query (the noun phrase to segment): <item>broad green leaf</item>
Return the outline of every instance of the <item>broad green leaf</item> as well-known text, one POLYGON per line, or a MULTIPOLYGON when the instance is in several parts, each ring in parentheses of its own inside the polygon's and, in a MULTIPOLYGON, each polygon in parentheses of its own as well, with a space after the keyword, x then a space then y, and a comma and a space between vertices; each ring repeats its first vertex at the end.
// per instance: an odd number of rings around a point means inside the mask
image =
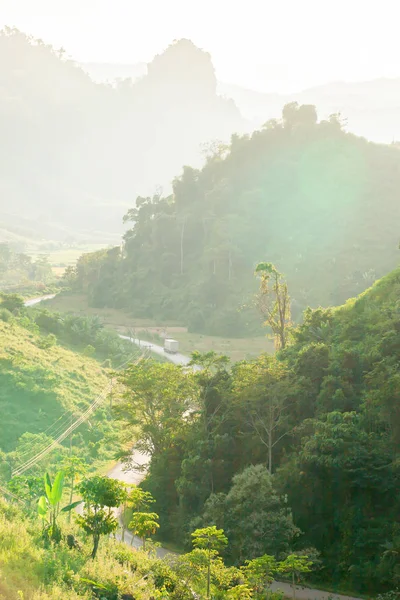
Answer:
POLYGON ((38 511, 38 515, 43 519, 47 517, 46 516, 48 511, 48 505, 47 500, 45 496, 41 496, 38 501, 38 505, 37 507, 38 511))
POLYGON ((79 501, 74 502, 62 508, 60 512, 69 512, 75 508, 83 502, 83 500, 79 500, 79 501))
POLYGON ((45 488, 47 499, 48 497, 49 502, 51 501, 52 491, 52 486, 50 477, 48 473, 46 472, 44 479, 45 488))
POLYGON ((50 502, 53 506, 57 505, 60 501, 62 497, 64 482, 64 473, 63 471, 59 471, 56 476, 53 483, 51 494, 51 498, 50 502))
POLYGON ((80 581, 87 583, 99 589, 108 590, 109 588, 110 587, 106 586, 105 585, 98 582, 96 582, 92 580, 84 578, 80 578, 80 581))

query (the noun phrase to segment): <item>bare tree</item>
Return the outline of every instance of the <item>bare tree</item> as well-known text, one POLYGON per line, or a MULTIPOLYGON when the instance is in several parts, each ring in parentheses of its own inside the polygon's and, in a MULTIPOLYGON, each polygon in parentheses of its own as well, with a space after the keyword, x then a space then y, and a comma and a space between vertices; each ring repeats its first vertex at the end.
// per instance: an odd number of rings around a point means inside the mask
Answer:
POLYGON ((291 323, 291 316, 290 299, 287 284, 283 277, 272 264, 263 262, 257 265, 255 273, 260 279, 260 285, 259 292, 257 296, 257 304, 258 308, 265 319, 265 325, 270 327, 274 335, 276 349, 284 349, 288 342, 291 323))

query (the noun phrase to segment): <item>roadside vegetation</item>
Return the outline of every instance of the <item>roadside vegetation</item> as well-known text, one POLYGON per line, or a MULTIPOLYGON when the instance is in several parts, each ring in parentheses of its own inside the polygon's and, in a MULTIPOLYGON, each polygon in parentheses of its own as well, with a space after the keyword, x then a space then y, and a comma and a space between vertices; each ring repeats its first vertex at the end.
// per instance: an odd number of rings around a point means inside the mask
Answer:
POLYGON ((222 598, 249 600, 253 597, 280 600, 284 597, 281 592, 272 592, 270 586, 275 577, 280 577, 291 582, 295 598, 295 586, 314 566, 313 560, 303 554, 288 554, 279 561, 267 554, 236 567, 225 563, 223 555, 229 544, 223 530, 215 527, 199 528, 192 532, 190 548, 182 555, 167 555, 162 561, 156 557, 158 545, 151 539, 158 527, 158 515, 148 510, 152 497, 136 486, 128 488, 120 482, 109 478, 96 476, 83 479, 76 489, 81 498, 65 506, 63 501, 67 485, 66 472, 58 471, 53 480, 47 472, 37 483, 37 494, 42 493, 33 505, 6 492, 10 500, 0 498, 0 597, 9 600, 58 600, 62 598, 116 600, 151 599, 191 600, 194 596, 205 599, 222 598), (121 526, 113 511, 123 504, 129 502, 132 510, 129 530, 141 538, 141 548, 131 548, 125 543, 117 541, 115 535, 120 533, 121 526), (84 502, 83 510, 75 515, 75 509, 84 502))
MULTIPOLYGON (((294 329, 287 318, 282 320, 284 335, 278 327, 278 353, 230 365, 228 358, 214 353, 193 353, 191 360, 203 370, 190 373, 179 367, 146 362, 128 368, 120 377, 125 390, 117 411, 126 428, 140 428, 141 449, 151 456, 149 471, 142 487, 156 499, 154 509, 160 517, 160 535, 184 549, 188 547, 193 528, 215 526, 224 530, 229 542, 225 555, 231 564, 237 565, 267 553, 278 557, 293 550, 319 558, 322 568, 309 576, 314 582, 369 595, 394 590, 399 583, 398 532, 399 431, 398 405, 400 401, 399 371, 400 355, 400 272, 398 268, 359 297, 348 301, 343 307, 305 311, 303 323, 294 329), (190 391, 179 394, 190 382, 190 391)), ((260 293, 263 298, 267 325, 276 319, 274 307, 282 291, 261 281, 260 293)))

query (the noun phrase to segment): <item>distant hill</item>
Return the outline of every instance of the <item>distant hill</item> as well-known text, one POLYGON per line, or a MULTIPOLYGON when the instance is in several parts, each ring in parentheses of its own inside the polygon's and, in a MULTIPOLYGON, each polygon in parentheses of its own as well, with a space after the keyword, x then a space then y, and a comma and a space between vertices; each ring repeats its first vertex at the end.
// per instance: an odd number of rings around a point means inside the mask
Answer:
MULTIPOLYGON (((268 119, 277 117, 285 104, 296 100, 299 104, 312 104, 317 106, 320 115, 325 118, 331 114, 340 112, 347 121, 349 130, 374 141, 390 143, 394 140, 400 140, 400 78, 383 78, 362 82, 334 82, 306 89, 300 92, 288 94, 274 93, 266 93, 244 88, 234 83, 217 82, 217 94, 233 100, 241 112, 254 128, 262 126, 268 119)), ((147 67, 143 62, 133 65, 90 63, 81 66, 96 81, 111 82, 119 78, 129 78, 138 79, 147 73, 147 67)))
POLYGON ((319 114, 323 117, 327 117, 333 113, 341 113, 346 120, 350 131, 374 141, 390 143, 394 140, 400 140, 400 78, 396 79, 378 79, 365 82, 354 83, 336 82, 308 89, 298 93, 288 94, 266 94, 242 88, 236 85, 219 83, 218 88, 220 93, 234 100, 244 116, 252 121, 255 125, 260 126, 268 120, 277 116, 284 105, 295 100, 300 104, 312 104, 318 107, 319 114))
POLYGON ((233 131, 244 131, 246 123, 232 100, 224 99, 218 95, 215 75, 210 56, 187 40, 180 40, 170 46, 147 66, 148 73, 136 83, 125 81, 114 87, 94 82, 80 66, 65 58, 64 54, 16 30, 7 29, 0 33, 0 213, 1 229, 6 230, 8 224, 14 228, 19 218, 24 218, 23 227, 42 237, 53 239, 75 238, 96 241, 114 236, 114 241, 122 230, 121 215, 133 204, 137 194, 154 192, 158 185, 167 190, 173 177, 186 162, 200 165, 202 161, 201 145, 215 139, 229 140, 233 131))

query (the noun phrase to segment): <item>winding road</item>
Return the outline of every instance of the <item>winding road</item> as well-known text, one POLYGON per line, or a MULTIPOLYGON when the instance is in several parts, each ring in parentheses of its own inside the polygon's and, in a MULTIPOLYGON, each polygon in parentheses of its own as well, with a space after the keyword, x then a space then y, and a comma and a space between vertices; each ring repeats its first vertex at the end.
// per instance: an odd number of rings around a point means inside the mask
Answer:
MULTIPOLYGON (((361 600, 358 598, 301 586, 296 586, 296 596, 297 600, 361 600)), ((165 353, 163 347, 149 342, 120 335, 121 338, 132 342, 140 347, 144 347, 154 353, 165 358, 175 364, 185 366, 190 362, 190 358, 179 353, 175 354, 165 353)), ((144 471, 134 469, 126 471, 123 463, 118 463, 106 474, 110 477, 132 485, 136 485, 140 483, 144 476, 144 471)), ((281 590, 287 598, 293 597, 293 589, 289 583, 274 581, 271 586, 273 591, 281 590)), ((132 462, 142 466, 147 465, 149 461, 149 457, 133 450, 132 455, 132 462)), ((132 536, 129 532, 125 532, 125 542, 130 545, 137 548, 141 547, 142 543, 140 539, 135 536, 132 536)), ((41 297, 27 300, 24 305, 28 307, 38 304, 42 301, 54 298, 56 294, 52 294, 41 297)), ((157 548, 157 557, 162 558, 172 553, 163 548, 157 548)), ((118 531, 117 539, 121 539, 121 535, 118 531)), ((200 369, 200 367, 194 367, 195 370, 200 369)))

